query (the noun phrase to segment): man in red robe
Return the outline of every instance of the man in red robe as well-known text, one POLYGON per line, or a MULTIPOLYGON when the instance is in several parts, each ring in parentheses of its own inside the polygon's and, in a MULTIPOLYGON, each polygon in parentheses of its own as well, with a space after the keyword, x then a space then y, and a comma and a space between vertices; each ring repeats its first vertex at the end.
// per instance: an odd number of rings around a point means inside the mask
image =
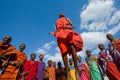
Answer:
POLYGON ((37 66, 37 62, 35 61, 36 55, 37 54, 33 53, 31 55, 31 60, 26 61, 23 68, 23 72, 21 74, 21 80, 35 80, 36 78, 37 66))
POLYGON ((51 32, 51 34, 55 36, 56 38, 57 36, 57 42, 61 52, 62 57, 65 67, 65 69, 67 73, 67 80, 71 79, 70 78, 68 65, 68 61, 67 54, 71 54, 74 62, 75 67, 75 71, 77 80, 79 79, 77 64, 77 56, 76 52, 81 51, 83 47, 83 41, 81 37, 78 33, 73 30, 74 26, 73 25, 69 19, 65 17, 63 13, 62 12, 59 16, 59 18, 56 22, 56 32, 51 32))

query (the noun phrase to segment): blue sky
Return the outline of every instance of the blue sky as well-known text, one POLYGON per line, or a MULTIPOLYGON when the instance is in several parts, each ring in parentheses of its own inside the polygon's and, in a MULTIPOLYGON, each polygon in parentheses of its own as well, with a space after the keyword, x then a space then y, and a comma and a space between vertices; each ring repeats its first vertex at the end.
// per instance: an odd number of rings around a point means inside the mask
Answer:
POLYGON ((105 34, 109 32, 113 34, 115 37, 119 37, 120 39, 119 33, 120 35, 120 5, 117 3, 120 3, 120 0, 11 0, 0 0, 0 39, 7 35, 11 35, 12 37, 12 42, 11 44, 15 45, 18 50, 18 48, 20 43, 25 43, 26 45, 26 49, 25 51, 29 60, 29 55, 33 52, 34 52, 38 55, 41 53, 45 54, 45 59, 43 60, 47 61, 48 59, 52 59, 57 61, 61 60, 60 53, 58 47, 57 48, 56 38, 49 34, 49 32, 54 31, 54 24, 57 19, 60 12, 64 13, 66 17, 70 18, 70 19, 76 27, 75 26, 75 31, 77 31, 83 38, 85 44, 84 45, 84 49, 82 52, 78 53, 79 54, 85 59, 85 55, 84 51, 89 48, 93 51, 93 54, 97 55, 98 53, 96 48, 98 43, 102 42, 107 45, 107 41, 105 37, 105 34))

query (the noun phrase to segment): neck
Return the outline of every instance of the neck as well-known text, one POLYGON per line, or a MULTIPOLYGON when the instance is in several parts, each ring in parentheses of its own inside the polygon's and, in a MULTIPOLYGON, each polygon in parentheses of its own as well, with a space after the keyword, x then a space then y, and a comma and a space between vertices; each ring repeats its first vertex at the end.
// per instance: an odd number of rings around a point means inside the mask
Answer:
POLYGON ((109 40, 112 42, 115 40, 113 39, 109 40))
POLYGON ((20 50, 20 52, 23 52, 23 50, 20 50))
POLYGON ((43 62, 43 60, 41 59, 38 61, 43 62))
POLYGON ((3 45, 9 45, 11 44, 7 43, 2 42, 3 45))
POLYGON ((34 59, 32 59, 30 60, 34 62, 34 59))

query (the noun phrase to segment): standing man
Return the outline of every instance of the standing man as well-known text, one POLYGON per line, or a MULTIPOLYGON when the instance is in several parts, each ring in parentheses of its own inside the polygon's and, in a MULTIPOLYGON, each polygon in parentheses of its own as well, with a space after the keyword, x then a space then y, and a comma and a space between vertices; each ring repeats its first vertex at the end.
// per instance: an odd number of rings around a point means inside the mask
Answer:
POLYGON ((109 41, 110 41, 109 44, 109 45, 113 46, 120 54, 120 39, 116 38, 118 39, 114 39, 113 35, 109 33, 106 35, 106 36, 109 41))
POLYGON ((21 74, 21 80, 35 80, 36 78, 37 67, 37 63, 35 61, 36 55, 37 54, 33 53, 31 55, 31 60, 26 61, 23 68, 23 72, 21 74))
POLYGON ((39 56, 39 61, 37 61, 37 66, 38 64, 37 69, 37 80, 44 80, 44 76, 45 68, 45 63, 43 61, 44 56, 45 55, 41 54, 39 56))
POLYGON ((10 43, 12 39, 11 36, 5 36, 1 42, 0 40, 0 70, 2 70, 2 68, 6 65, 6 61, 9 61, 10 57, 11 57, 12 53, 16 51, 16 48, 12 45, 10 43))
POLYGON ((120 72, 120 39, 114 39, 113 35, 109 33, 106 35, 107 39, 111 42, 108 43, 110 54, 112 55, 113 59, 119 70, 120 72))
POLYGON ((58 67, 56 72, 57 74, 56 73, 57 78, 56 76, 57 79, 55 80, 66 80, 66 74, 64 68, 64 66, 63 68, 61 62, 58 62, 57 65, 58 67))
POLYGON ((56 32, 51 32, 51 34, 55 36, 56 38, 57 36, 57 42, 59 47, 61 51, 62 58, 65 66, 65 69, 67 73, 67 80, 70 80, 70 78, 68 64, 68 59, 67 55, 69 54, 72 55, 73 60, 75 68, 75 72, 77 80, 79 80, 78 70, 77 61, 77 56, 76 52, 81 51, 83 47, 83 42, 81 37, 78 33, 73 30, 74 26, 73 28, 73 25, 69 19, 65 17, 63 13, 60 13, 59 18, 56 22, 56 32))
POLYGON ((10 60, 9 59, 9 63, 3 72, 4 73, 0 76, 0 80, 9 80, 7 79, 16 80, 18 76, 18 74, 19 73, 21 66, 22 68, 23 63, 27 60, 26 54, 22 51, 25 49, 25 44, 21 44, 18 51, 14 52, 14 53, 10 60), (8 72, 9 72, 9 73, 8 74, 8 72))
POLYGON ((45 75, 47 78, 47 80, 56 80, 56 69, 57 68, 53 67, 53 63, 52 60, 48 60, 48 67, 46 68, 47 72, 46 71, 45 75))

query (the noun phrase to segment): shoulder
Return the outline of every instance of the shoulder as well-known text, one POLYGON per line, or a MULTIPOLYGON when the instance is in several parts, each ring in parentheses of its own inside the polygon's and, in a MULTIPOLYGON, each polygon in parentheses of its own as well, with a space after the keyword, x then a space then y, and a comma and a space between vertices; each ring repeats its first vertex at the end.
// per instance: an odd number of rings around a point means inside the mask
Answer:
POLYGON ((115 39, 116 42, 120 42, 120 39, 118 38, 115 39))

